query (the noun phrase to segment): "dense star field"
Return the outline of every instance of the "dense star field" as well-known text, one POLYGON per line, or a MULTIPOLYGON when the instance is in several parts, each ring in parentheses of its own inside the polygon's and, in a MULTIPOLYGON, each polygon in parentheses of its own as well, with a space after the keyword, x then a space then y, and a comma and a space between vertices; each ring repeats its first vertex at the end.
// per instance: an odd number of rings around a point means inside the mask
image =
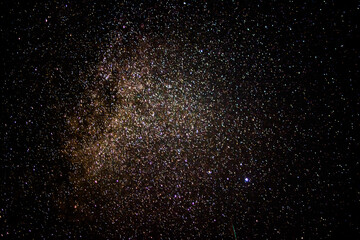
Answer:
POLYGON ((356 1, 345 3, 341 1, 306 1, 300 5, 273 1, 126 1, 52 1, 39 3, 10 1, 0 3, 5 12, 1 17, 2 54, 1 109, 1 165, 0 238, 13 239, 338 239, 358 239, 359 230, 359 156, 354 153, 359 147, 359 25, 355 20, 360 12, 360 6, 356 1))

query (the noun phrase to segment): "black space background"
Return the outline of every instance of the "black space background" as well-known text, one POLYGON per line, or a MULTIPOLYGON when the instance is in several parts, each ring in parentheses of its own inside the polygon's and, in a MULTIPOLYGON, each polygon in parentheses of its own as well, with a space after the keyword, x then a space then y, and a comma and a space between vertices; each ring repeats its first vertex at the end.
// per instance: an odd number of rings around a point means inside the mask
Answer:
MULTIPOLYGON (((282 121, 296 124, 305 130, 301 134, 293 135, 296 143, 294 157, 285 158, 283 153, 274 167, 277 171, 277 178, 282 180, 277 186, 277 197, 262 196, 255 190, 249 190, 247 209, 233 209, 233 222, 239 226, 237 239, 301 239, 357 239, 359 235, 359 155, 355 153, 359 146, 359 40, 359 23, 354 20, 359 14, 359 5, 354 1, 308 1, 300 5, 267 1, 246 1, 238 3, 220 1, 209 5, 210 12, 206 17, 210 19, 225 20, 229 25, 220 29, 222 37, 226 37, 226 30, 236 23, 236 17, 246 13, 260 13, 273 17, 261 22, 276 20, 273 31, 277 30, 273 46, 284 66, 294 65, 298 69, 284 68, 285 78, 275 84, 281 90, 275 101, 281 102, 283 108, 296 107, 282 121), (285 214, 279 214, 280 210, 290 204, 294 207, 285 214), (292 46, 296 39, 306 39, 306 43, 292 46), (279 235, 273 229, 281 229, 279 235), (293 54, 287 55, 289 48, 293 54), (288 26, 293 27, 290 34, 288 26), (302 19, 301 23, 293 19, 302 19)), ((98 227, 103 225, 95 220, 80 224, 73 221, 70 210, 66 210, 65 215, 70 217, 59 217, 61 211, 53 203, 59 186, 66 186, 72 191, 68 176, 72 166, 60 153, 62 130, 65 124, 62 116, 77 103, 77 98, 83 89, 76 77, 80 71, 86 71, 86 64, 96 64, 100 59, 98 41, 105 38, 107 33, 119 27, 113 24, 118 12, 122 11, 138 30, 143 20, 140 13, 147 9, 154 9, 160 15, 166 15, 166 3, 150 2, 144 5, 128 3, 74 1, 68 3, 72 12, 63 13, 65 2, 57 1, 34 3, 30 1, 1 1, 1 16, 1 136, 0 239, 79 239, 81 235, 86 239, 117 239, 110 226, 98 227), (55 69, 61 65, 63 71, 62 76, 57 76, 55 69), (47 26, 44 21, 50 15, 51 26, 47 26), (67 14, 67 21, 61 17, 67 14)), ((148 35, 166 33, 166 21, 154 21, 144 30, 148 35)), ((179 2, 179 8, 183 16, 194 14, 203 1, 186 8, 179 2)), ((214 227, 199 238, 213 239, 221 235, 214 227)), ((198 238, 199 236, 189 231, 185 237, 166 235, 171 238, 198 238)), ((274 68, 274 74, 267 74, 268 78, 277 78, 282 74, 274 68)), ((129 32, 126 39, 130 45, 135 37, 129 32)), ((253 78, 261 89, 263 81, 253 78)), ((159 232, 153 232, 151 236, 159 238, 159 232)), ((150 237, 138 235, 140 239, 150 237)))

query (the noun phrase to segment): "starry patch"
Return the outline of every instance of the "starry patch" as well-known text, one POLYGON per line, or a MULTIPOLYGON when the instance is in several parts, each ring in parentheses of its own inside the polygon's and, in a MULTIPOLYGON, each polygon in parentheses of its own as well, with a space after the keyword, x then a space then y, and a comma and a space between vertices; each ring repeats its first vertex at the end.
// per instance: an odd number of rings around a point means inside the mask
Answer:
POLYGON ((3 48, 2 115, 1 129, 2 143, 0 226, 0 236, 12 239, 217 239, 305 239, 309 238, 322 239, 359 235, 359 225, 352 209, 358 207, 359 197, 358 177, 359 161, 355 152, 359 146, 357 137, 359 117, 358 68, 359 53, 357 46, 359 31, 355 18, 359 13, 359 6, 355 1, 347 3, 306 1, 300 4, 256 1, 151 1, 146 3, 133 1, 95 1, 90 3, 71 1, 38 3, 14 1, 0 4, 7 13, 2 15, 2 38, 6 43, 3 48))

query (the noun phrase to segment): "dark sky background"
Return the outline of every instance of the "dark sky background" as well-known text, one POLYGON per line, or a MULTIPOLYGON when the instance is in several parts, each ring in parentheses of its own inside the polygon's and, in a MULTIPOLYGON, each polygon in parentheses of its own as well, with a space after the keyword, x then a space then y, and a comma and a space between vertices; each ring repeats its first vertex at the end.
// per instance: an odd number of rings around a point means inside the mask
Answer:
POLYGON ((305 1, 299 4, 276 1, 127 1, 48 1, 36 3, 29 1, 2 1, 1 6, 2 69, 1 92, 1 141, 0 238, 11 239, 359 239, 359 156, 355 152, 359 147, 359 24, 355 21, 360 9, 357 1, 305 1))

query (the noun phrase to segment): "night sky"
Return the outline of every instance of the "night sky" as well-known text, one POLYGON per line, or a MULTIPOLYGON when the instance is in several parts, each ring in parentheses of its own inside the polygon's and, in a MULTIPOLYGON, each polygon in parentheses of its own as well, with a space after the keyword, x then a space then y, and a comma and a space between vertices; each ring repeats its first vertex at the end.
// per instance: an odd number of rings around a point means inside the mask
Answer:
POLYGON ((0 239, 11 239, 359 239, 360 178, 359 141, 360 104, 359 77, 359 24, 355 20, 360 14, 360 4, 356 1, 306 1, 300 4, 271 1, 185 1, 47 1, 38 3, 11 1, 1 2, 1 36, 3 43, 1 49, 1 160, 0 239))

